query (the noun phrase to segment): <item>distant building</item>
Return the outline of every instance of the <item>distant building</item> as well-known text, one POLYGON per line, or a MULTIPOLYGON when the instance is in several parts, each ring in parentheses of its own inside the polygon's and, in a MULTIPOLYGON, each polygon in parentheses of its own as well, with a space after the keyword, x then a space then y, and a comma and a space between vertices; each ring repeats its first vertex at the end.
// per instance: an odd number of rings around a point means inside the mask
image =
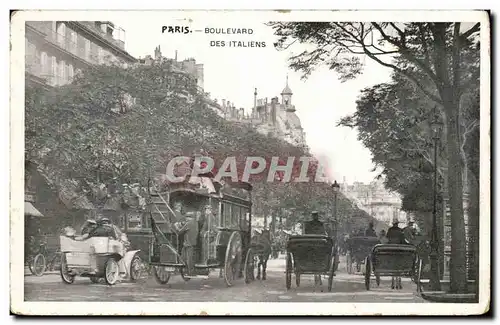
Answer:
POLYGON ((196 83, 200 90, 203 90, 204 86, 204 65, 195 62, 197 61, 193 58, 189 58, 182 61, 177 61, 177 50, 175 53, 175 59, 170 59, 163 56, 161 50, 160 46, 157 46, 154 51, 154 58, 150 55, 146 55, 145 58, 139 58, 138 61, 139 64, 150 65, 154 64, 156 62, 169 61, 173 64, 174 68, 187 73, 192 76, 196 79, 196 83))
POLYGON ((113 63, 126 65, 137 60, 125 50, 124 36, 125 31, 108 21, 32 21, 26 23, 26 32, 25 36, 26 44, 26 82, 33 82, 50 86, 59 86, 69 83, 79 70, 92 65, 107 64, 113 63))
POLYGON ((296 109, 292 102, 292 97, 293 93, 288 84, 288 77, 285 87, 281 93, 281 104, 278 97, 274 97, 269 102, 267 98, 263 99, 257 99, 257 88, 254 92, 254 103, 251 114, 247 115, 243 108, 236 108, 234 104, 224 99, 221 104, 216 102, 212 105, 217 112, 218 109, 218 114, 228 120, 251 124, 260 133, 278 138, 296 146, 307 148, 305 133, 301 125, 300 118, 295 114, 296 109))
POLYGON ((409 216, 405 212, 401 210, 401 197, 396 193, 388 191, 384 186, 382 180, 379 180, 366 184, 359 182, 355 182, 350 185, 344 181, 341 185, 341 190, 344 195, 353 202, 359 208, 363 210, 376 219, 386 224, 392 224, 393 220, 398 220, 400 227, 404 227, 407 224, 409 216))
POLYGON ((230 121, 252 125, 259 133, 272 136, 286 141, 294 145, 307 148, 304 131, 299 118, 295 113, 296 109, 292 102, 292 97, 293 93, 288 84, 288 77, 285 87, 281 93, 281 104, 277 96, 268 101, 267 99, 257 99, 257 88, 254 92, 254 104, 251 115, 246 114, 244 108, 237 108, 233 103, 228 100, 224 99, 220 102, 216 99, 212 99, 204 91, 204 65, 196 62, 194 58, 186 59, 182 61, 177 61, 177 50, 174 59, 165 58, 162 54, 160 46, 156 46, 154 53, 154 58, 150 55, 138 59, 138 64, 151 65, 157 62, 162 62, 166 61, 170 62, 177 71, 186 73, 195 78, 200 92, 205 95, 207 107, 211 109, 221 117, 230 121))

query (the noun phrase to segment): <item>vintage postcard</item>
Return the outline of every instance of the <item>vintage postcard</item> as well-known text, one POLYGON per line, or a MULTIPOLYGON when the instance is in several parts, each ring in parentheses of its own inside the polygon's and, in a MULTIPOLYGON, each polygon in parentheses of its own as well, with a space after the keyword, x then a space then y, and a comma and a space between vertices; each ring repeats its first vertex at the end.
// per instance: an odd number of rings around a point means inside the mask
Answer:
POLYGON ((473 315, 487 313, 490 302, 490 25, 488 12, 479 11, 51 11, 13 11, 11 25, 11 312, 26 315, 473 315))

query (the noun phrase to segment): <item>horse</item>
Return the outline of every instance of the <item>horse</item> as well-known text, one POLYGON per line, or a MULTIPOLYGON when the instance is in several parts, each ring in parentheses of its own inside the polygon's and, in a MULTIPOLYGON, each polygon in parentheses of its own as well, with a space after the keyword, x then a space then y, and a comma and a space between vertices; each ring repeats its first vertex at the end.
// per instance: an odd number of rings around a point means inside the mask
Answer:
POLYGON ((257 232, 251 239, 252 247, 255 247, 256 253, 258 259, 257 268, 257 279, 261 279, 261 267, 262 269, 262 280, 266 280, 266 276, 267 262, 271 254, 271 246, 272 248, 271 240, 270 231, 266 229, 259 233, 257 232))

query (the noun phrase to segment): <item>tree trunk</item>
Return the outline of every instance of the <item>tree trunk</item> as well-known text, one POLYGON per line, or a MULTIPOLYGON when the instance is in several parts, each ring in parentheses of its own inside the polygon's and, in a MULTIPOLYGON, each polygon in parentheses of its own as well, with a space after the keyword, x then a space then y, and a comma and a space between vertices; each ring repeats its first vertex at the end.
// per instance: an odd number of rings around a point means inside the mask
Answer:
POLYGON ((472 272, 470 279, 475 280, 475 289, 476 299, 478 302, 479 292, 479 230, 480 225, 479 220, 479 183, 477 179, 471 171, 469 171, 469 178, 470 176, 469 187, 470 191, 469 196, 469 201, 468 218, 470 242, 469 243, 469 248, 472 252, 472 259, 473 260, 469 261, 470 267, 469 272, 472 272))
POLYGON ((459 107, 451 89, 448 89, 443 97, 446 115, 447 133, 447 147, 449 160, 448 181, 448 190, 451 215, 451 250, 450 273, 450 291, 453 293, 464 293, 467 289, 465 231, 463 201, 462 160, 459 141, 460 137, 458 128, 459 122, 459 107))

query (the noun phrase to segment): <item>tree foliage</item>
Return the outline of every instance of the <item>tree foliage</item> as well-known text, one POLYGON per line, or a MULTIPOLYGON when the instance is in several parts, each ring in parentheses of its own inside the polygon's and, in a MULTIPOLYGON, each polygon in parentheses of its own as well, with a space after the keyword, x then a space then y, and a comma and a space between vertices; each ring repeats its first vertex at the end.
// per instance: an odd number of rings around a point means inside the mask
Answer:
MULTIPOLYGON (((463 201, 464 178, 468 183, 468 162, 464 144, 478 126, 479 120, 473 120, 465 124, 463 103, 471 94, 471 90, 479 77, 479 38, 480 22, 469 25, 460 23, 406 23, 346 22, 271 22, 278 39, 275 45, 278 49, 285 49, 297 42, 312 46, 312 50, 308 49, 290 58, 290 67, 303 72, 306 78, 317 66, 325 65, 336 72, 343 81, 354 78, 362 72, 363 65, 358 55, 365 56, 385 67, 391 68, 397 75, 406 79, 418 90, 417 95, 428 102, 427 107, 435 104, 445 125, 444 134, 446 153, 445 188, 449 196, 452 222, 452 231, 451 292, 462 292, 467 290, 465 263, 465 235, 463 201)), ((394 127, 394 122, 386 119, 386 127, 394 127)), ((385 155, 384 151, 376 153, 385 155)))
MULTIPOLYGON (((176 155, 190 156, 201 150, 215 161, 214 175, 226 157, 236 156, 238 173, 241 178, 246 158, 250 156, 264 157, 269 168, 272 157, 280 157, 279 165, 285 165, 287 157, 296 157, 292 173, 293 178, 300 174, 301 166, 298 157, 311 155, 302 148, 296 147, 281 140, 260 134, 248 124, 231 122, 221 118, 209 107, 207 98, 197 87, 195 81, 190 75, 176 69, 169 60, 160 64, 135 66, 126 69, 116 66, 101 66, 84 71, 69 85, 48 90, 31 85, 26 88, 26 159, 34 162, 60 193, 69 181, 73 184, 71 190, 77 196, 84 196, 97 207, 112 207, 136 206, 145 193, 141 190, 155 174, 165 172, 166 164, 176 155), (122 184, 140 184, 133 188, 122 184)), ((296 208, 308 215, 311 209, 330 212, 333 198, 332 191, 328 184, 313 182, 318 163, 312 156, 308 171, 309 183, 266 182, 268 168, 263 173, 255 175, 250 179, 254 186, 254 210, 257 215, 275 214, 278 208, 296 208)), ((347 221, 347 214, 359 215, 357 227, 365 227, 367 216, 356 209, 339 209, 347 221)), ((341 196, 339 206, 351 204, 341 196)), ((283 173, 277 173, 278 180, 284 177, 283 173)))

